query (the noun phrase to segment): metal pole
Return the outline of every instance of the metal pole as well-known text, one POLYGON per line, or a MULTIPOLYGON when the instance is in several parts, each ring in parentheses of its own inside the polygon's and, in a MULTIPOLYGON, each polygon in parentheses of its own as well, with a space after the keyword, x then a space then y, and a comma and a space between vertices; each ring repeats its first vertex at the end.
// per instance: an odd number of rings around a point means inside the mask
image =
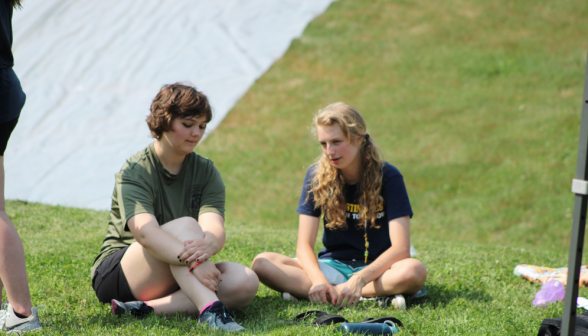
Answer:
POLYGON ((580 133, 578 149, 578 157, 575 178, 572 182, 572 192, 576 194, 574 205, 573 221, 570 242, 568 269, 568 276, 565 296, 561 335, 573 336, 575 331, 575 327, 580 270, 582 259, 588 199, 588 170, 587 172, 588 158, 588 62, 587 64, 584 91, 580 133))

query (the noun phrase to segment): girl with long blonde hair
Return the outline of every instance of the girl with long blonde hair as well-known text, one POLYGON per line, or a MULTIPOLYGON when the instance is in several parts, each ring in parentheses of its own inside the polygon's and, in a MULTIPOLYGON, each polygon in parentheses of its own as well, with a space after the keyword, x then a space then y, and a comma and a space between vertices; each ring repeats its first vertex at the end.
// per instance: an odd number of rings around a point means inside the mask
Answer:
POLYGON ((351 306, 357 304, 361 297, 378 297, 383 302, 400 309, 406 309, 405 296, 414 294, 423 288, 427 273, 425 266, 418 260, 410 257, 410 219, 413 214, 402 176, 396 167, 380 159, 380 151, 373 138, 369 135, 365 121, 357 110, 343 103, 334 103, 319 111, 314 117, 313 126, 322 149, 322 155, 314 165, 310 167, 306 175, 297 211, 300 215, 296 259, 272 252, 262 253, 254 259, 252 267, 262 283, 273 289, 281 292, 284 299, 308 298, 312 302, 328 303, 339 306, 351 306), (316 258, 314 250, 321 214, 324 224, 323 243, 325 247, 316 258))

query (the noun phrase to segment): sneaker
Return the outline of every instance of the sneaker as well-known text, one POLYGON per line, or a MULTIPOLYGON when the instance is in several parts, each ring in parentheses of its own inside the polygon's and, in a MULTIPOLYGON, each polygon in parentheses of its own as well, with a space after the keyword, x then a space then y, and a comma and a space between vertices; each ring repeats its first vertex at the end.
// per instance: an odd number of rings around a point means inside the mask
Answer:
POLYGON ((0 329, 5 331, 7 334, 15 333, 19 334, 36 330, 41 330, 42 328, 39 321, 38 314, 38 307, 32 307, 30 316, 26 318, 19 318, 14 312, 13 307, 9 304, 3 305, 3 309, 5 307, 6 309, 0 311, 0 325, 3 325, 0 329))
POLYGON ((299 299, 291 294, 287 292, 282 292, 281 295, 283 300, 290 301, 292 301, 294 303, 298 303, 299 301, 299 299))
POLYGON ((401 310, 406 310, 407 307, 405 297, 401 294, 398 294, 394 295, 375 299, 381 306, 389 307, 388 306, 401 310))
POLYGON ((4 328, 5 323, 8 316, 7 315, 7 305, 8 304, 4 303, 1 305, 0 314, 0 330, 3 330, 4 328))
POLYGON ((111 299, 111 308, 113 316, 117 316, 120 317, 126 313, 130 313, 134 316, 138 318, 143 318, 154 311, 152 307, 148 306, 145 302, 141 301, 137 301, 121 302, 115 299, 111 299))
POLYGON ((232 315, 229 310, 225 307, 221 301, 216 301, 200 315, 199 319, 199 323, 203 324, 207 324, 215 329, 219 329, 228 332, 236 332, 245 330, 245 328, 235 322, 232 315))

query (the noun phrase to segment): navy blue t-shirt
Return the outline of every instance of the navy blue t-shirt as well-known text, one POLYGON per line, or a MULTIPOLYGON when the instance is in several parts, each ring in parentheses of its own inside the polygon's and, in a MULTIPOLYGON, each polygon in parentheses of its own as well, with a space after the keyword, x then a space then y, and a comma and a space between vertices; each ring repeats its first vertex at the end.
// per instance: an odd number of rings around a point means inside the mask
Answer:
MULTIPOLYGON (((384 200, 383 206, 378 210, 376 224, 380 228, 373 228, 369 222, 367 231, 369 245, 368 250, 368 260, 373 261, 392 246, 389 233, 389 221, 401 217, 414 215, 412 210, 402 175, 397 168, 386 162, 383 166, 383 174, 381 194, 384 200)), ((358 228, 360 214, 364 210, 359 208, 359 199, 364 195, 358 195, 357 185, 345 185, 344 190, 346 205, 346 217, 347 229, 337 229, 331 230, 326 227, 327 219, 323 218, 323 222, 325 226, 323 237, 324 249, 319 252, 319 258, 325 258, 341 260, 358 260, 364 261, 365 244, 364 231, 363 227, 358 228)), ((307 197, 316 164, 308 169, 305 179, 297 211, 298 213, 315 217, 321 217, 321 208, 315 209, 314 197, 312 193, 307 197)))
POLYGON ((12 24, 11 22, 13 10, 11 6, 5 1, 1 1, 0 4, 0 123, 8 122, 19 117, 20 113, 25 102, 26 97, 23 91, 19 80, 13 70, 13 55, 11 50, 12 44, 12 24))

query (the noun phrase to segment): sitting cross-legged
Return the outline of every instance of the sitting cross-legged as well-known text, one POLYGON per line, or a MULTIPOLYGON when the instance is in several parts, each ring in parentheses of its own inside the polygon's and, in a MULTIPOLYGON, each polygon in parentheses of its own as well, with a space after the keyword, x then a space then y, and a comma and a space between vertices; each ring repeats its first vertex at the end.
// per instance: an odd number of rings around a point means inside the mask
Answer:
POLYGON ((232 262, 213 263, 209 259, 223 248, 225 241, 224 219, 225 205, 225 187, 218 171, 211 160, 204 158, 193 152, 212 117, 211 109, 207 97, 192 86, 176 83, 162 88, 153 101, 147 123, 155 141, 128 159, 116 176, 107 235, 92 267, 92 285, 100 302, 110 303, 114 315, 130 313, 140 318, 152 312, 159 315, 181 312, 200 316, 198 321, 226 331, 237 331, 245 329, 235 322, 229 309, 240 309, 249 305, 257 293, 259 281, 255 273, 245 266, 232 262))
POLYGON ((322 149, 322 155, 316 164, 310 167, 305 178, 297 211, 299 215, 299 229, 296 253, 297 258, 291 258, 274 252, 263 252, 254 259, 252 267, 263 284, 282 293, 282 297, 287 300, 308 299, 313 302, 328 303, 339 306, 353 306, 362 298, 378 297, 382 302, 400 309, 406 309, 405 295, 413 295, 423 288, 427 273, 425 266, 418 260, 410 257, 410 219, 413 214, 403 179, 397 168, 380 159, 379 148, 367 132, 364 118, 353 107, 340 103, 327 106, 314 117, 315 132, 322 149), (324 222, 323 244, 325 248, 315 257, 314 250, 321 214, 324 222))

